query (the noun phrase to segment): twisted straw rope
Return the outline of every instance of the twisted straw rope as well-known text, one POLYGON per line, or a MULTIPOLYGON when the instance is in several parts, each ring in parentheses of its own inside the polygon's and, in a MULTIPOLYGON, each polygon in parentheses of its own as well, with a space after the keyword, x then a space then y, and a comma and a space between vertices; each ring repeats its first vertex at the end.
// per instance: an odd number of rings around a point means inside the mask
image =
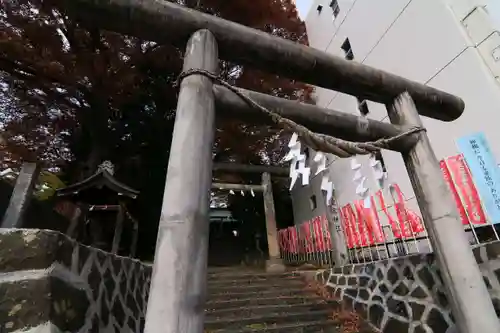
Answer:
POLYGON ((412 128, 398 135, 388 138, 382 138, 378 140, 370 142, 356 142, 348 141, 323 134, 315 133, 305 127, 266 108, 256 102, 238 88, 231 85, 218 76, 213 74, 208 71, 200 69, 191 69, 181 73, 177 79, 176 85, 178 86, 183 79, 192 75, 201 75, 206 77, 213 81, 218 83, 233 92, 249 105, 270 117, 272 121, 282 128, 296 132, 302 141, 308 146, 314 150, 333 154, 341 158, 346 158, 358 155, 366 155, 375 153, 383 149, 387 149, 393 142, 405 137, 425 130, 425 128, 417 127, 412 128))

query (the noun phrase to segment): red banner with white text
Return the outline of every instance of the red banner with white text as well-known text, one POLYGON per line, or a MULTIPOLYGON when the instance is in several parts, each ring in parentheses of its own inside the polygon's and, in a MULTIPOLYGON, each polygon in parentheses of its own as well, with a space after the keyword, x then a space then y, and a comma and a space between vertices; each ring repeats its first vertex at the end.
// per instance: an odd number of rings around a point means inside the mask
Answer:
POLYGON ((368 201, 358 201, 353 204, 348 204, 341 208, 341 216, 346 243, 348 248, 364 247, 385 242, 385 237, 381 225, 379 213, 376 206, 377 200, 381 210, 380 214, 385 214, 393 233, 394 238, 412 238, 425 231, 422 220, 418 214, 407 207, 405 198, 400 188, 397 184, 392 184, 391 189, 394 196, 394 205, 397 219, 390 213, 382 190, 378 191, 375 195, 370 197, 368 201))
POLYGON ((479 195, 475 185, 473 181, 471 173, 462 154, 459 154, 440 161, 441 170, 442 170, 444 178, 450 189, 454 198, 463 224, 482 225, 487 223, 486 217, 482 207, 479 195))
POLYGON ((310 220, 305 222, 298 226, 292 226, 278 231, 278 240, 281 253, 302 254, 306 254, 330 251, 332 246, 331 236, 328 221, 326 216, 317 216, 310 220))

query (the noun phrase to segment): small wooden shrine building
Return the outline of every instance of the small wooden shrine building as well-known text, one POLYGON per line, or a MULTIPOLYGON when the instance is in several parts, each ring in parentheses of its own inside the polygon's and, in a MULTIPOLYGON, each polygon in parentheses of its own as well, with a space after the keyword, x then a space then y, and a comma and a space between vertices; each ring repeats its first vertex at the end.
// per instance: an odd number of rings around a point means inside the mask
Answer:
POLYGON ((68 229, 67 234, 81 242, 97 247, 115 254, 119 252, 124 227, 131 229, 131 243, 128 255, 134 258, 136 250, 138 237, 138 223, 129 212, 127 206, 140 195, 138 191, 118 181, 114 176, 114 167, 111 162, 105 161, 98 168, 97 172, 84 180, 56 191, 56 200, 67 200, 77 205, 78 209, 71 219, 71 223, 68 229), (112 241, 111 248, 109 245, 112 234, 112 241))

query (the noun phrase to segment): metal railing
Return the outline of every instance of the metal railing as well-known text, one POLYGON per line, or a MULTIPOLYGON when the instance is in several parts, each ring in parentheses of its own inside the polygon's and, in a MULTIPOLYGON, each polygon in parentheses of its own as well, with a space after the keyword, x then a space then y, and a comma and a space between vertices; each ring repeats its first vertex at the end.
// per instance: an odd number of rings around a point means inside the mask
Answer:
POLYGON ((312 262, 322 265, 333 265, 334 261, 333 256, 333 250, 328 221, 325 216, 317 217, 298 226, 293 226, 279 230, 278 235, 281 254, 282 259, 288 264, 298 264, 312 262))
MULTIPOLYGON (((419 214, 408 207, 408 202, 397 184, 391 184, 389 188, 389 196, 380 189, 366 201, 360 201, 337 208, 336 221, 328 221, 326 215, 316 217, 309 221, 279 231, 279 242, 282 259, 287 263, 293 265, 312 263, 322 266, 334 266, 335 262, 333 252, 340 248, 334 246, 331 232, 337 232, 345 255, 345 262, 340 264, 370 262, 414 254, 434 252, 426 228, 419 214), (363 202, 369 202, 368 206, 363 202)), ((476 188, 470 171, 462 155, 456 155, 440 161, 441 169, 455 200, 466 233, 472 246, 500 239, 498 232, 485 213, 479 193, 476 188)))

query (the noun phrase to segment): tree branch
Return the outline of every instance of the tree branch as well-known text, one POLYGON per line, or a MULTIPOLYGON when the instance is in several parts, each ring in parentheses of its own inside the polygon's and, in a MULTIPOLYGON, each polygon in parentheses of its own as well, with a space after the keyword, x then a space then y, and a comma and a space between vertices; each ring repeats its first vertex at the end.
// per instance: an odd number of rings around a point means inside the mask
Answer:
POLYGON ((31 64, 23 64, 19 62, 10 59, 4 56, 0 55, 0 69, 12 75, 15 75, 22 79, 30 80, 34 80, 36 77, 36 80, 44 79, 52 83, 60 84, 66 88, 71 87, 83 93, 89 92, 89 88, 84 85, 76 83, 71 84, 55 76, 43 71, 39 71, 32 67, 31 64))

